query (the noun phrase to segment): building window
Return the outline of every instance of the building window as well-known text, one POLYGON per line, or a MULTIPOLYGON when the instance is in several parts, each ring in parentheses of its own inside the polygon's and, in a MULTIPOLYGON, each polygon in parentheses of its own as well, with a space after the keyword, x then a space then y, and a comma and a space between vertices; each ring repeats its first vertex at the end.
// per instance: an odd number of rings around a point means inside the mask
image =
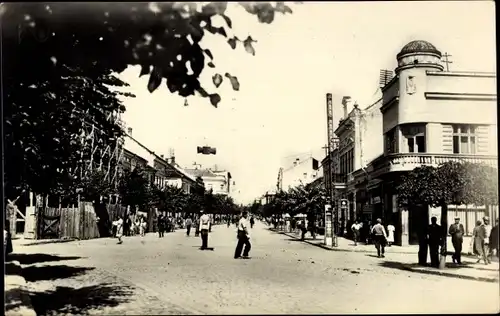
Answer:
POLYGON ((396 143, 397 145, 396 138, 395 128, 392 129, 392 130, 385 134, 386 138, 385 136, 386 144, 386 152, 387 154, 396 153, 397 150, 396 143))
POLYGON ((462 154, 476 154, 476 126, 470 125, 453 125, 453 153, 462 154))
POLYGON ((407 125, 402 127, 402 133, 406 141, 407 149, 407 153, 425 153, 426 151, 425 127, 426 125, 407 125))

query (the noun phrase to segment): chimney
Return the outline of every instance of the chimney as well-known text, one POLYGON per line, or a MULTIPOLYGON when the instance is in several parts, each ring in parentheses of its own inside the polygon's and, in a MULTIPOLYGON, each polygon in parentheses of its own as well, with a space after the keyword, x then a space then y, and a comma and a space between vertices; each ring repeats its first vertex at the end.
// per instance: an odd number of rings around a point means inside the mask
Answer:
POLYGON ((170 159, 171 164, 175 164, 175 156, 171 156, 170 159))
POLYGON ((132 131, 134 130, 130 127, 128 127, 127 132, 129 136, 132 136, 132 131))
POLYGON ((351 97, 349 96, 345 96, 342 98, 343 112, 343 119, 346 119, 348 116, 348 106, 351 102, 351 97))
POLYGON ((160 158, 164 159, 164 155, 162 154, 160 154, 160 158))

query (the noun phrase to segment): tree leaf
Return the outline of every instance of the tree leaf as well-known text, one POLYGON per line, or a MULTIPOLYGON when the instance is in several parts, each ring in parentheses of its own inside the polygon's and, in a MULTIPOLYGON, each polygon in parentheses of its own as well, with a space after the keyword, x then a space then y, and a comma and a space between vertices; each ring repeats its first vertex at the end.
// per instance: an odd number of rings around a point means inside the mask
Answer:
POLYGON ((276 5, 275 9, 276 11, 281 13, 284 14, 288 13, 291 14, 293 13, 290 7, 286 6, 284 2, 277 2, 276 5))
POLYGON ((215 107, 217 107, 219 103, 221 100, 221 98, 219 94, 215 93, 216 94, 210 94, 210 96, 209 96, 211 104, 215 107))
POLYGON ((155 67, 153 70, 153 71, 150 76, 148 84, 148 91, 151 93, 155 91, 161 84, 162 80, 162 77, 159 69, 155 67))
POLYGON ((203 51, 209 58, 213 60, 213 55, 209 49, 204 49, 203 51))
POLYGON ((225 37, 227 37, 227 34, 224 28, 222 27, 216 27, 207 24, 205 27, 206 30, 213 34, 217 34, 221 35, 225 37))
POLYGON ((232 23, 231 19, 227 16, 223 14, 224 15, 221 15, 225 21, 229 28, 232 28, 232 23))
POLYGON ((208 62, 207 66, 211 68, 215 68, 215 66, 213 62, 208 62))
POLYGON ((221 85, 223 81, 223 77, 220 74, 216 74, 212 76, 212 80, 214 84, 217 88, 221 85))
POLYGON ((226 77, 229 79, 232 86, 233 90, 238 91, 239 91, 240 85, 238 80, 237 77, 233 76, 228 73, 226 73, 225 76, 226 77))
POLYGON ((256 42, 249 36, 243 42, 246 52, 253 55, 254 57, 255 53, 255 50, 253 46, 252 47, 252 43, 256 42))
POLYGON ((232 49, 235 49, 236 47, 237 41, 240 41, 235 37, 228 39, 228 41, 227 41, 229 45, 230 45, 232 49))

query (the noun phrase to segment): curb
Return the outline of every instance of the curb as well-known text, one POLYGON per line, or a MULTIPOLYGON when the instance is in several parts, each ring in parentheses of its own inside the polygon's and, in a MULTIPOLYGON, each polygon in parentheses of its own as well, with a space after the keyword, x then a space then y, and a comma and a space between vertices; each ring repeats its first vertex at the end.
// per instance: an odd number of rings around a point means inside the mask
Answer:
POLYGON ((10 269, 13 274, 5 275, 5 283, 4 288, 6 295, 6 299, 9 295, 16 303, 10 310, 6 310, 10 307, 6 302, 5 306, 5 315, 14 316, 20 315, 25 316, 36 316, 36 313, 32 305, 31 300, 28 294, 28 290, 27 283, 25 279, 22 275, 22 267, 18 261, 12 261, 4 263, 6 264, 5 270, 10 269))
MULTIPOLYGON (((499 278, 480 277, 465 275, 456 274, 443 271, 439 270, 425 270, 418 267, 414 268, 407 266, 402 269, 411 272, 425 274, 442 276, 468 280, 483 281, 481 282, 499 283, 499 278)), ((370 253, 370 251, 364 250, 351 250, 340 248, 332 248, 325 245, 316 243, 306 240, 302 242, 330 251, 349 252, 370 253)), ((298 238, 292 234, 284 232, 280 232, 276 231, 278 233, 295 239, 296 240, 301 240, 298 238)), ((413 252, 396 252, 399 254, 416 254, 413 252)))
POLYGON ((439 270, 426 270, 418 268, 404 267, 404 270, 412 272, 417 273, 442 276, 455 278, 459 279, 470 280, 486 282, 493 283, 499 283, 499 278, 480 277, 464 275, 450 273, 439 270))

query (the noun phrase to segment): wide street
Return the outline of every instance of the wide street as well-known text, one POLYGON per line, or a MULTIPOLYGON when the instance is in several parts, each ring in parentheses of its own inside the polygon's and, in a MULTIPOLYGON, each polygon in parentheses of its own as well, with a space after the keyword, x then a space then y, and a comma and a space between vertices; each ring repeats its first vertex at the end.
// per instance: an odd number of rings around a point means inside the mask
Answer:
POLYGON ((39 314, 87 313, 92 314, 242 314, 273 313, 289 314, 306 313, 452 313, 499 312, 499 284, 439 276, 418 274, 397 269, 397 263, 406 255, 387 252, 386 259, 378 259, 371 254, 327 251, 270 231, 265 224, 258 222, 252 231, 252 260, 233 260, 235 241, 235 227, 215 226, 209 240, 209 245, 215 247, 214 251, 199 251, 200 239, 193 236, 187 238, 183 229, 160 238, 155 234, 125 238, 123 244, 117 245, 115 239, 101 239, 15 247, 15 259, 20 261, 31 292, 33 305, 39 314))

